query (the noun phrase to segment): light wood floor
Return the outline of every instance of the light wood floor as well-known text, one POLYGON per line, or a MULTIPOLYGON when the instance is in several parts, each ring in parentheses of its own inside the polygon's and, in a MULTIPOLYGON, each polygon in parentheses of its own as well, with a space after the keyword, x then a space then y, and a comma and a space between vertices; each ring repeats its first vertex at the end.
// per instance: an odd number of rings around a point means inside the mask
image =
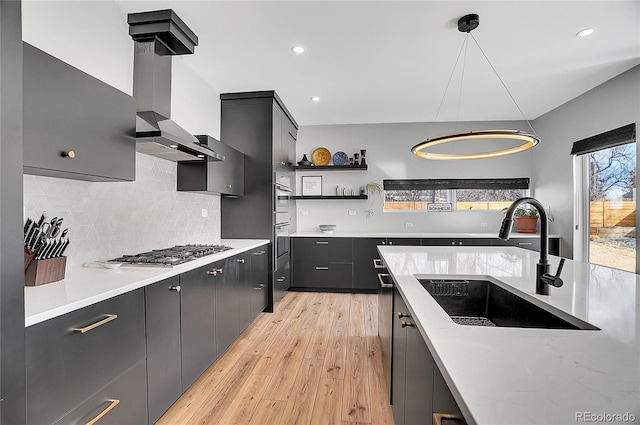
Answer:
POLYGON ((394 424, 386 389, 377 330, 377 295, 332 293, 288 292, 276 306, 275 314, 263 313, 207 371, 188 390, 157 423, 160 424, 194 424, 307 425, 394 424))

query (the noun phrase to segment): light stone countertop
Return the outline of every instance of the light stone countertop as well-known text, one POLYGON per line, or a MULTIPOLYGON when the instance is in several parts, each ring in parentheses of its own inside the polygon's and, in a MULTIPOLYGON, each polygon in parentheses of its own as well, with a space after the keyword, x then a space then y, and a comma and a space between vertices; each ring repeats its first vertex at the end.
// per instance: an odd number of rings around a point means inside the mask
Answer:
MULTIPOLYGON (((550 288, 551 294, 547 296, 535 294, 535 276, 538 253, 514 247, 439 247, 379 246, 379 250, 423 337, 469 424, 486 425, 545 424, 573 424, 601 418, 600 423, 640 423, 640 276, 619 270, 567 260, 562 273, 564 284, 561 288, 550 288), (529 300, 572 315, 596 326, 602 330, 574 330, 463 326, 455 324, 421 285, 416 278, 453 278, 497 280, 517 289, 529 300)), ((555 272, 561 258, 550 256, 551 271, 555 272)))
POLYGON ((25 287, 25 328, 33 325, 145 286, 162 280, 235 255, 269 243, 269 240, 247 239, 222 239, 211 243, 232 246, 234 249, 206 256, 172 267, 129 267, 123 266, 117 269, 109 269, 90 267, 68 267, 63 280, 35 287, 25 287))
MULTIPOLYGON (((381 237, 394 238, 491 238, 498 239, 497 232, 489 233, 427 233, 405 232, 355 232, 341 231, 337 229, 332 233, 326 233, 319 231, 310 232, 306 231, 295 232, 290 235, 292 237, 341 237, 364 238, 377 238, 381 237)), ((513 232, 509 237, 513 239, 520 238, 538 238, 540 234, 530 234, 513 232)), ((550 237, 555 238, 561 237, 558 235, 550 235, 550 237)))

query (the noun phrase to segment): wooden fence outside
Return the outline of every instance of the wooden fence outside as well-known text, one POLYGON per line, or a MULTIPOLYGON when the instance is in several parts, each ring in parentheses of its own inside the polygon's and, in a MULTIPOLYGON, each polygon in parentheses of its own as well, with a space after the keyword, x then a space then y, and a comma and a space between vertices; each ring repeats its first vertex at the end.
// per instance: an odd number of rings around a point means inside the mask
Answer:
POLYGON ((590 204, 590 234, 594 235, 599 234, 599 228, 624 227, 635 229, 636 223, 636 205, 635 201, 592 201, 590 204))

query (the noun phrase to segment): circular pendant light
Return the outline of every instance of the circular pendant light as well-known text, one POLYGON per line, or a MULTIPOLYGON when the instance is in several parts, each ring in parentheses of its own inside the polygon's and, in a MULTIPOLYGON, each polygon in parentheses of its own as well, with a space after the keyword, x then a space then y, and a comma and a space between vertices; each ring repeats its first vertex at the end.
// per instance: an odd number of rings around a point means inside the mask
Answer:
POLYGON ((541 140, 535 135, 517 130, 477 130, 468 132, 454 133, 440 136, 427 140, 416 145, 412 148, 412 152, 421 158, 435 160, 462 160, 492 158, 503 156, 520 152, 527 150, 537 145, 541 140), (478 139, 507 139, 516 141, 520 144, 508 148, 470 153, 437 153, 428 151, 431 147, 451 142, 477 140, 478 139))
MULTIPOLYGON (((471 37, 520 112, 523 118, 531 129, 532 133, 516 130, 477 130, 448 134, 430 138, 413 146, 412 151, 416 156, 426 159, 437 160, 462 160, 494 158, 517 153, 531 149, 541 141, 515 100, 480 46, 471 33, 475 29, 479 26, 479 14, 468 14, 458 20, 458 31, 467 33, 467 38, 463 44, 464 48, 469 36, 471 37), (429 151, 432 147, 454 142, 483 140, 484 139, 506 139, 515 141, 516 145, 508 148, 487 150, 482 150, 470 153, 442 153, 429 151)), ((440 105, 441 106, 449 86, 448 83, 440 105)), ((462 94, 462 80, 459 87, 462 94)), ((449 82, 455 71, 454 67, 449 82)), ((464 63, 466 63, 466 49, 464 63)))

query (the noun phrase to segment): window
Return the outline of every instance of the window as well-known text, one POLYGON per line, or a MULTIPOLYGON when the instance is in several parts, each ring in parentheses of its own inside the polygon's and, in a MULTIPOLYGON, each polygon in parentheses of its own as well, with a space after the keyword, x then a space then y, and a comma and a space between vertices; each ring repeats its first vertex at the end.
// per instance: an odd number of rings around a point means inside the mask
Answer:
POLYGON ((578 259, 586 260, 591 263, 629 271, 636 272, 636 160, 635 125, 632 124, 573 143, 572 155, 582 155, 579 159, 582 172, 577 175, 582 187, 582 195, 577 202, 576 208, 582 215, 578 222, 586 223, 578 231, 574 240, 574 247, 579 252, 578 259))
POLYGON ((516 179, 426 179, 404 180, 383 180, 385 201, 384 206, 384 211, 430 211, 430 204, 440 204, 439 207, 450 206, 448 210, 467 211, 490 210, 500 210, 508 206, 515 200, 528 194, 529 179, 525 178, 516 179))

